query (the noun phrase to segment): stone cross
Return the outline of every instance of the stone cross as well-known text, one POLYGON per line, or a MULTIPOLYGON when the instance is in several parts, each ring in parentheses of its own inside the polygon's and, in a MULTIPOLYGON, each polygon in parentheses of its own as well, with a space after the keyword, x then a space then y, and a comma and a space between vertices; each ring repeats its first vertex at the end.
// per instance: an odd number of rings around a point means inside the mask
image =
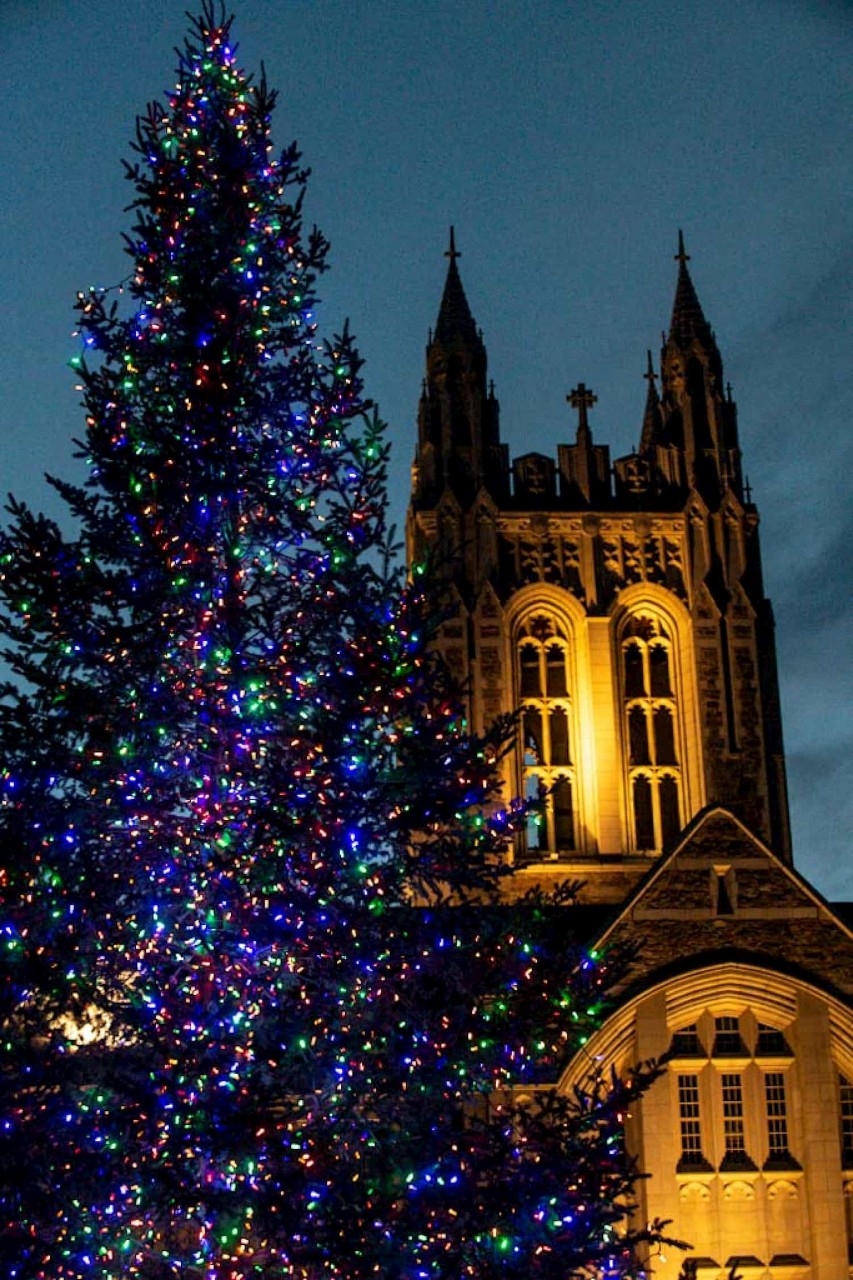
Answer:
POLYGON ((579 429, 588 429, 588 409, 597 403, 598 397, 581 382, 566 397, 567 402, 574 408, 578 410, 579 416, 579 429))

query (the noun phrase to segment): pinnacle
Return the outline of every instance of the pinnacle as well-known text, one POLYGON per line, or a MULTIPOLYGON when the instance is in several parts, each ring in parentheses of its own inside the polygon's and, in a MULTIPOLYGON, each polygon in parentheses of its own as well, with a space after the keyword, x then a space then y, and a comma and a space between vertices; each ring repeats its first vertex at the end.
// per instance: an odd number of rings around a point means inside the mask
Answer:
POLYGON ((445 253, 449 260, 447 275, 435 330, 435 341, 446 342, 453 338, 460 337, 476 345, 482 344, 464 292, 456 261, 461 254, 456 250, 454 228, 450 227, 449 249, 445 253))
POLYGON ((645 454, 651 449, 656 440, 660 423, 660 401, 655 383, 657 375, 654 370, 651 350, 647 354, 647 371, 643 376, 647 380, 648 386, 646 403, 641 436, 640 453, 645 454))
POLYGON ((679 262, 678 277, 670 325, 669 336, 683 349, 689 348, 695 338, 710 348, 715 345, 712 331, 706 320, 687 266, 690 256, 685 252, 683 233, 679 230, 678 251, 674 258, 679 262))

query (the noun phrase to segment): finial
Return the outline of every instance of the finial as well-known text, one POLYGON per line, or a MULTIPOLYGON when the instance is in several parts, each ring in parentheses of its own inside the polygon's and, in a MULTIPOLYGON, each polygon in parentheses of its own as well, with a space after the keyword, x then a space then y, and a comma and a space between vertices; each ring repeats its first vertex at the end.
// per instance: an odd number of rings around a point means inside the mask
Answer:
POLYGON ((732 401, 732 385, 730 381, 726 381, 726 397, 728 402, 731 403, 732 401))
POLYGON ((457 251, 455 244, 455 229, 453 225, 450 226, 449 247, 444 256, 448 257, 452 264, 461 255, 459 251, 457 251))
POLYGON ((489 383, 489 398, 492 399, 494 398, 494 389, 495 387, 494 380, 490 378, 489 383))
POLYGON ((685 251, 683 232, 679 228, 678 237, 678 251, 676 255, 674 255, 676 261, 683 265, 690 260, 690 256, 685 251))
POLYGON ((567 401, 574 408, 578 410, 579 417, 578 430, 588 429, 588 409, 597 403, 598 397, 581 382, 565 397, 567 401))
POLYGON ((653 367, 652 355, 651 350, 647 350, 647 370, 643 377, 649 384, 650 389, 653 389, 656 381, 657 377, 653 367))
POLYGON ((746 476, 744 483, 744 495, 746 504, 751 506, 752 500, 752 490, 750 485, 748 476, 746 476))

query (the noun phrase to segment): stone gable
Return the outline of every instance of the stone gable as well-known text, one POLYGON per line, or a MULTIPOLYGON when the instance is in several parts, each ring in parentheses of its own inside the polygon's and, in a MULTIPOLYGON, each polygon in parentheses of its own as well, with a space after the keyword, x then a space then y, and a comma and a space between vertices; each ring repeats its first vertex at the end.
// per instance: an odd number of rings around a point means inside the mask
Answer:
POLYGON ((853 933, 815 892, 726 811, 716 809, 699 816, 675 849, 638 889, 602 939, 609 945, 636 947, 638 955, 625 987, 625 995, 668 973, 734 959, 801 974, 820 987, 853 1002, 853 933))

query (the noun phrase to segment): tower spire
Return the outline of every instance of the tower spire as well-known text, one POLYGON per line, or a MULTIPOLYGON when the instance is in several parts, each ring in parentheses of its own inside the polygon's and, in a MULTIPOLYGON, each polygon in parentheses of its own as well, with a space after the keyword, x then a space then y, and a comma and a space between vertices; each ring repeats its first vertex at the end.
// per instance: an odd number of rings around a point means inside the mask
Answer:
POLYGON ((434 335, 435 340, 440 343, 445 343, 460 338, 480 348, 482 343, 466 297, 456 263, 461 254, 456 248, 455 229, 451 225, 449 236, 449 248, 444 252, 449 261, 447 274, 434 335))
POLYGON ((683 232, 679 229, 677 254, 678 272, 669 331, 661 356, 662 392, 660 410, 661 430, 665 443, 682 451, 685 484, 701 492, 705 501, 715 510, 725 489, 732 488, 740 495, 742 485, 737 437, 736 410, 733 402, 725 398, 722 361, 713 332, 705 317, 689 272, 683 232))
POLYGON ((508 454, 499 437, 499 407, 492 385, 487 383, 487 356, 484 341, 470 310, 457 265, 460 254, 456 244, 455 229, 451 225, 446 255, 448 266, 436 324, 428 342, 426 388, 421 397, 418 419, 417 481, 413 490, 413 504, 427 508, 449 492, 465 510, 484 487, 494 496, 508 492, 508 454))
POLYGON ((705 317, 687 266, 690 256, 685 250, 683 231, 679 228, 678 237, 678 251, 674 257, 679 264, 678 276, 668 338, 675 341, 678 346, 684 350, 688 349, 694 339, 698 339, 709 348, 713 348, 715 344, 711 329, 705 317))

